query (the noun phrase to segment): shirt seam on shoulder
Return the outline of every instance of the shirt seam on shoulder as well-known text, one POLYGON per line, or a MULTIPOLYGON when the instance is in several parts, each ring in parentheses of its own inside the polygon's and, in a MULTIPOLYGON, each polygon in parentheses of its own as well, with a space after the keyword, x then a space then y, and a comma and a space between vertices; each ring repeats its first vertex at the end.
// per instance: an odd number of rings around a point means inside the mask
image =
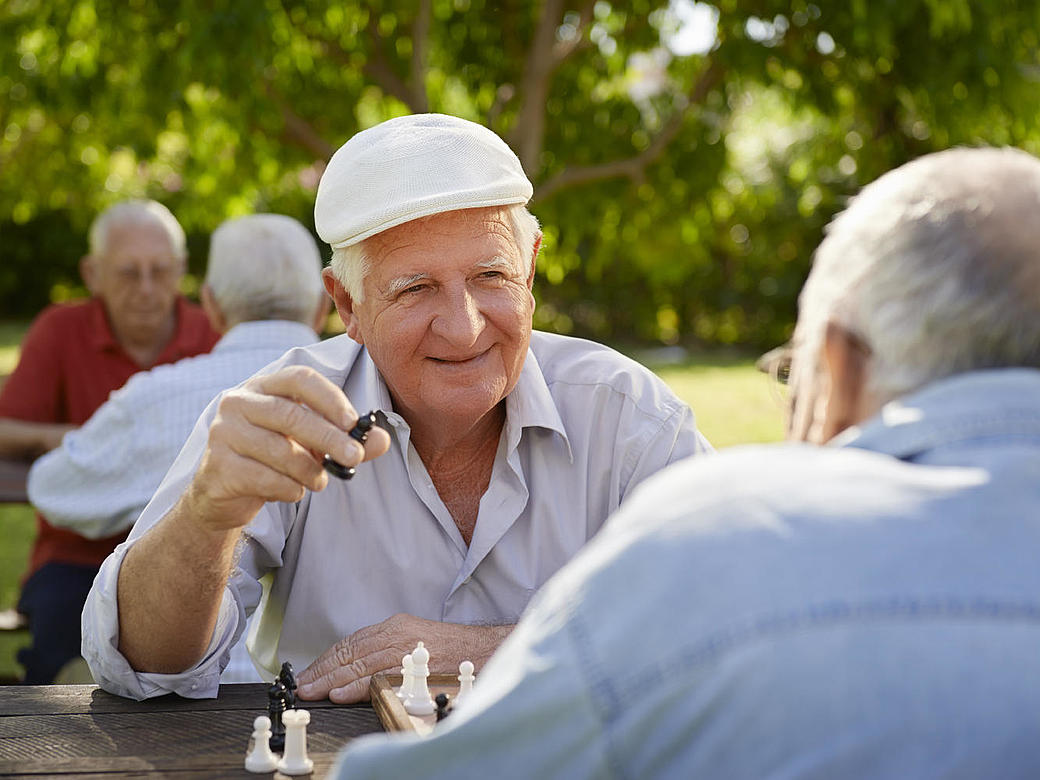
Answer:
POLYGON ((630 402, 635 409, 645 416, 651 419, 661 419, 665 422, 672 417, 676 411, 681 410, 685 404, 675 396, 671 399, 665 398, 665 403, 661 405, 653 405, 646 409, 637 394, 619 388, 609 383, 601 381, 576 382, 564 379, 556 378, 552 380, 546 380, 546 385, 550 390, 557 384, 578 388, 587 387, 597 388, 602 387, 630 402), (665 411, 664 417, 653 413, 656 411, 665 411))

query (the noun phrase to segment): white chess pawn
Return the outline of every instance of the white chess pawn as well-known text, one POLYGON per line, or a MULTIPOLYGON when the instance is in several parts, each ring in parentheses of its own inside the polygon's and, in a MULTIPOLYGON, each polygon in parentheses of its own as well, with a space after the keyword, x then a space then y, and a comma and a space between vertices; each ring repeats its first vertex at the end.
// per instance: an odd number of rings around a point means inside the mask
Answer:
POLYGON ((414 673, 413 660, 411 654, 406 654, 402 659, 402 683, 396 694, 402 701, 406 700, 413 690, 414 684, 414 673))
POLYGON ((413 687, 411 693, 404 701, 405 710, 411 715, 428 715, 435 712, 435 705, 428 687, 429 667, 428 668, 429 652, 420 640, 411 655, 413 664, 413 687))
POLYGON ((271 751, 269 742, 271 735, 271 720, 266 716, 258 716, 254 721, 254 727, 252 736, 253 744, 245 759, 245 770, 254 773, 266 773, 273 772, 278 766, 278 756, 271 751))
POLYGON ((283 718, 286 729, 285 742, 285 751, 282 758, 277 764, 277 769, 282 773, 291 776, 309 774, 313 772, 313 761, 307 756, 306 739, 306 729, 310 719, 309 711, 298 709, 285 711, 283 718))
POLYGON ((459 689, 456 695, 455 699, 456 705, 462 697, 469 693, 475 680, 474 669, 474 665, 470 660, 465 660, 460 663, 459 668, 460 673, 457 679, 459 683, 459 689))

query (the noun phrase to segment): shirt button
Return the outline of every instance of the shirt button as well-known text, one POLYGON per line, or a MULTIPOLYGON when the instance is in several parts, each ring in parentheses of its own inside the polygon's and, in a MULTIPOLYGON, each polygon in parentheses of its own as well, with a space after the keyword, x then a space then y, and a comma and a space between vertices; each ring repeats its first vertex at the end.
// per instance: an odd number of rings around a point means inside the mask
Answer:
POLYGON ((469 576, 464 579, 462 585, 466 585, 470 584, 471 580, 471 576, 469 576))
POLYGON ((198 683, 193 683, 191 686, 191 690, 196 690, 198 687, 198 683))

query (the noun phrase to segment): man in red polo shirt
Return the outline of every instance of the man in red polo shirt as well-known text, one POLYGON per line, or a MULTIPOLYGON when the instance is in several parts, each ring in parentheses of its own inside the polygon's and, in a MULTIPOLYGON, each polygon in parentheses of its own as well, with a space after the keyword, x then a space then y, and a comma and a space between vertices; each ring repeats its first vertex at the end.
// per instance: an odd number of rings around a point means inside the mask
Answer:
MULTIPOLYGON (((35 319, 23 341, 19 363, 0 392, 0 456, 32 458, 57 446, 65 432, 84 423, 112 392, 138 371, 209 351, 218 339, 202 310, 179 295, 178 285, 186 267, 185 232, 167 208, 154 201, 133 200, 120 203, 104 211, 89 228, 90 253, 81 262, 80 271, 92 297, 84 302, 49 306, 35 319)), ((19 652, 27 684, 51 683, 62 666, 79 655, 81 608, 100 564, 126 534, 93 541, 51 525, 37 513, 37 534, 17 609, 28 617, 34 645, 19 652)))

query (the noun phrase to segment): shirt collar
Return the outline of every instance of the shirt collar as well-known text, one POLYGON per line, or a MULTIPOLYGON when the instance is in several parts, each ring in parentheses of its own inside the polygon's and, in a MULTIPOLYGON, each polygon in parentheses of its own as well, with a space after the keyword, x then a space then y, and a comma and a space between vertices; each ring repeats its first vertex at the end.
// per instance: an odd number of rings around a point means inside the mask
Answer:
POLYGON ((392 425, 407 425, 401 416, 391 411, 392 401, 388 389, 377 368, 364 347, 358 347, 346 334, 337 337, 361 352, 355 360, 343 386, 346 393, 359 415, 375 410, 382 410, 392 425))
MULTIPOLYGON (((93 295, 87 302, 91 310, 88 320, 91 331, 90 338, 93 345, 98 351, 111 351, 123 353, 129 361, 136 363, 115 336, 102 299, 93 295)), ((175 361, 190 354, 198 353, 198 349, 186 350, 181 342, 188 330, 187 299, 179 295, 175 299, 174 307, 175 327, 170 339, 160 353, 155 365, 175 361)))
POLYGON ((1004 436, 1040 436, 1040 370, 1016 368, 965 373, 935 382, 916 392, 886 404, 879 414, 859 426, 851 428, 831 441, 831 445, 855 447, 884 453, 906 460, 933 449, 958 442, 1004 436))
POLYGON ((543 428, 554 432, 561 436, 568 449, 568 455, 573 463, 573 455, 566 429, 533 351, 529 348, 520 376, 514 389, 506 398, 507 421, 506 426, 507 439, 510 450, 514 449, 518 443, 524 428, 543 428))
POLYGON ((239 323, 227 331, 211 351, 218 352, 254 347, 258 344, 269 345, 285 344, 287 350, 293 346, 301 346, 315 343, 320 339, 310 327, 300 322, 285 320, 259 320, 239 323))

